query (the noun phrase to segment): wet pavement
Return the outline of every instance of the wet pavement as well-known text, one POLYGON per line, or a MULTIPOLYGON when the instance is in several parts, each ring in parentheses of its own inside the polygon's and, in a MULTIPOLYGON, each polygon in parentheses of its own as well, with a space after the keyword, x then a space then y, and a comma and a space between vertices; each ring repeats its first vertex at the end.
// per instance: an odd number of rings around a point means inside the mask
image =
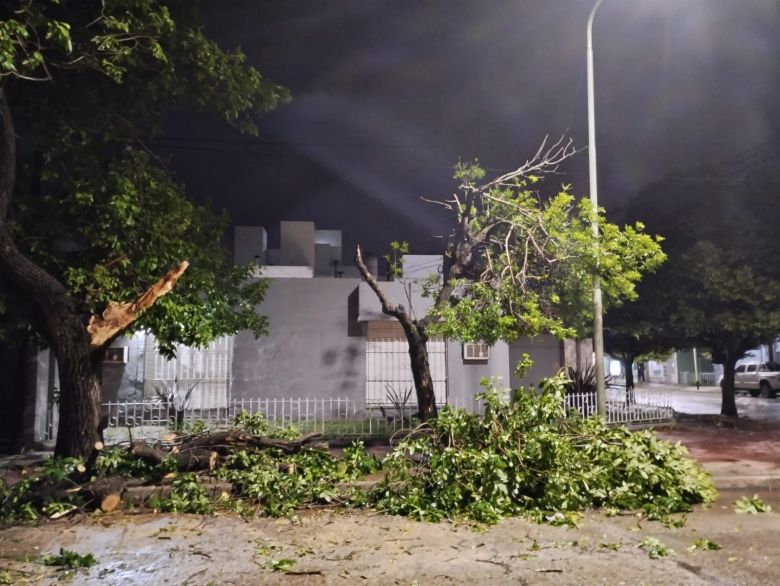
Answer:
MULTIPOLYGON (((721 407, 721 389, 717 387, 702 387, 698 390, 694 387, 690 387, 655 385, 647 385, 651 388, 668 388, 672 394, 672 406, 676 412, 691 414, 719 414, 721 407)), ((752 397, 744 391, 738 391, 736 398, 737 409, 740 416, 769 421, 780 422, 780 397, 772 399, 765 397, 752 397)))
MULTIPOLYGON (((306 510, 289 519, 260 518, 245 522, 234 516, 112 514, 48 523, 36 528, 18 527, 0 531, 0 578, 6 571, 18 584, 62 584, 63 573, 39 564, 40 555, 64 548, 94 555, 97 565, 72 577, 70 583, 83 586, 210 585, 316 585, 479 584, 588 585, 592 584, 699 585, 780 584, 780 564, 775 563, 774 544, 780 543, 780 527, 774 514, 736 514, 733 503, 737 498, 755 493, 727 489, 715 504, 696 508, 681 527, 667 526, 628 514, 610 518, 600 512, 587 512, 578 528, 553 527, 512 518, 484 531, 465 525, 421 523, 368 511, 306 510), (717 551, 695 548, 703 542, 717 545, 717 551), (666 555, 655 558, 649 554, 654 547, 666 555)), ((776 510, 780 509, 780 492, 763 490, 756 493, 776 510)))
POLYGON ((539 584, 543 585, 620 584, 751 585, 780 584, 780 564, 776 563, 774 546, 780 542, 780 527, 776 513, 751 515, 737 514, 733 503, 740 497, 756 495, 780 513, 780 428, 773 413, 780 400, 742 397, 737 402, 745 407, 743 414, 754 412, 767 418, 741 417, 736 421, 720 417, 719 389, 694 390, 674 389, 675 410, 684 405, 693 415, 680 415, 674 424, 658 430, 660 437, 683 444, 710 471, 721 494, 717 502, 696 508, 683 527, 666 526, 628 514, 610 518, 597 511, 586 512, 579 530, 539 525, 511 518, 484 532, 458 525, 420 523, 371 511, 305 510, 288 519, 257 518, 247 522, 233 516, 177 516, 118 512, 58 520, 35 527, 15 527, 0 531, 0 583, 61 584, 62 573, 39 563, 42 554, 57 552, 60 547, 94 555, 99 564, 70 578, 71 585, 132 585, 379 584, 539 584), (646 550, 653 539, 659 541, 670 554, 654 560, 646 550), (722 548, 711 552, 693 547, 705 539, 722 548))

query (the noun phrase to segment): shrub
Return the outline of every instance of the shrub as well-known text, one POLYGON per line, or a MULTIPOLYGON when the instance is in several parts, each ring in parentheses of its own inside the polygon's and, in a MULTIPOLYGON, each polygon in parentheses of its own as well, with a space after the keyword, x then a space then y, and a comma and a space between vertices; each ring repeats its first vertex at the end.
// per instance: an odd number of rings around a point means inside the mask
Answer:
POLYGON ((660 440, 650 431, 632 433, 623 428, 608 428, 603 420, 566 416, 562 399, 568 379, 559 375, 541 382, 541 394, 520 389, 511 403, 501 400, 489 381, 483 381, 487 391, 480 397, 487 403, 483 418, 445 406, 437 419, 428 423, 427 432, 401 443, 385 462, 388 477, 375 495, 377 506, 384 511, 430 520, 463 516, 480 522, 493 523, 507 515, 526 515, 538 520, 575 521, 577 511, 594 507, 643 510, 650 516, 658 518, 670 513, 690 510, 692 504, 710 501, 717 497, 709 475, 688 456, 686 448, 660 440))

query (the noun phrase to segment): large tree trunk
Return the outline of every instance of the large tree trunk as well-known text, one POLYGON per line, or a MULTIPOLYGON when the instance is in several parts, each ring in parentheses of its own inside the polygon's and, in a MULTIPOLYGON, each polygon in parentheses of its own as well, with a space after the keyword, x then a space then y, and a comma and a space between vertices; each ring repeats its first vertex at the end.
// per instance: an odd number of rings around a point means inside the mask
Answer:
POLYGON ((51 345, 58 364, 60 392, 60 423, 55 451, 55 455, 81 457, 89 459, 99 438, 98 425, 99 421, 98 408, 100 393, 100 383, 96 368, 93 364, 93 352, 86 326, 86 317, 78 312, 75 303, 61 284, 19 252, 10 237, 9 231, 3 223, 0 227, 0 265, 32 298, 45 320, 46 328, 45 336, 51 345))
POLYGON ((0 162, 0 267, 16 285, 31 298, 41 315, 46 329, 45 336, 51 344, 58 362, 60 378, 60 426, 55 454, 66 456, 80 456, 88 459, 93 453, 98 436, 98 410, 99 384, 95 384, 91 356, 90 339, 86 329, 86 317, 81 313, 63 285, 47 272, 24 255, 13 241, 8 215, 15 185, 16 165, 16 140, 11 112, 3 87, 0 85, 0 123, 2 127, 2 158, 0 162))
POLYGON ((403 308, 390 302, 382 290, 374 276, 370 273, 363 260, 359 245, 356 251, 355 259, 356 265, 364 279, 374 292, 380 302, 384 314, 396 318, 403 328, 409 348, 410 364, 413 376, 418 405, 419 418, 423 421, 437 417, 437 409, 426 344, 428 339, 423 325, 411 319, 403 308))
POLYGON ((0 268, 32 302, 41 318, 43 335, 51 345, 58 363, 60 391, 60 418, 55 454, 62 456, 83 457, 89 464, 96 453, 96 444, 101 438, 99 408, 101 391, 100 370, 103 348, 117 335, 132 324, 142 312, 173 287, 189 264, 185 261, 162 278, 148 290, 130 303, 110 303, 102 316, 93 316, 82 309, 63 284, 19 250, 14 241, 8 215, 15 185, 16 169, 16 140, 12 116, 3 86, 0 83, 0 268))
POLYGON ((407 319, 403 321, 399 319, 404 330, 409 348, 410 363, 417 395, 419 416, 422 421, 437 417, 437 411, 434 388, 430 368, 427 347, 427 336, 422 328, 407 319))
POLYGON ((100 366, 92 355, 88 336, 78 334, 85 333, 83 324, 80 332, 73 332, 54 342, 54 349, 58 367, 60 389, 59 416, 59 424, 54 455, 82 457, 90 463, 96 454, 95 446, 97 442, 102 441, 102 433, 100 427, 100 412, 101 388, 100 366))
POLYGON ((737 359, 729 354, 723 362, 724 372, 721 386, 722 394, 722 398, 721 415, 732 417, 738 417, 738 414, 735 397, 734 378, 737 359))

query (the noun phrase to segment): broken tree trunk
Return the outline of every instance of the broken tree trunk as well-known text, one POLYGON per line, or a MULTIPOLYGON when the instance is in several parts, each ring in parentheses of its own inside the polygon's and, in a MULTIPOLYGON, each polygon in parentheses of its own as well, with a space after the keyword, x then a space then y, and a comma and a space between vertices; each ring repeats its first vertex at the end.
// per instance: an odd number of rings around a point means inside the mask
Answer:
POLYGON ((278 448, 290 453, 298 451, 304 446, 322 435, 316 432, 304 435, 295 440, 286 440, 253 435, 239 429, 226 431, 214 433, 194 438, 177 447, 180 452, 195 448, 209 447, 219 451, 234 447, 252 447, 261 449, 278 448))
POLYGON ((138 319, 141 313, 153 305, 161 297, 171 291, 178 280, 190 265, 187 261, 183 261, 175 268, 170 271, 134 300, 130 302, 111 302, 100 316, 94 315, 90 318, 87 328, 92 348, 101 348, 118 334, 125 330, 138 319))
POLYGON ((139 441, 132 444, 131 449, 131 453, 141 460, 151 465, 157 465, 166 459, 172 459, 176 464, 177 470, 188 471, 204 470, 206 469, 213 470, 217 462, 219 454, 215 451, 204 447, 182 448, 175 448, 170 451, 163 450, 139 441))
POLYGON ((243 430, 235 429, 212 433, 194 438, 169 449, 150 445, 143 441, 132 442, 130 452, 139 459, 151 465, 156 465, 167 459, 174 459, 178 470, 191 471, 208 469, 213 470, 220 456, 226 456, 233 450, 246 448, 263 449, 277 448, 289 453, 297 452, 320 437, 321 433, 311 433, 294 440, 287 440, 253 435, 243 430))
POLYGON ((142 486, 145 481, 138 479, 128 479, 117 476, 110 476, 106 477, 102 477, 78 487, 77 492, 85 496, 88 502, 92 502, 105 512, 110 512, 119 506, 122 501, 123 494, 127 489, 142 486))

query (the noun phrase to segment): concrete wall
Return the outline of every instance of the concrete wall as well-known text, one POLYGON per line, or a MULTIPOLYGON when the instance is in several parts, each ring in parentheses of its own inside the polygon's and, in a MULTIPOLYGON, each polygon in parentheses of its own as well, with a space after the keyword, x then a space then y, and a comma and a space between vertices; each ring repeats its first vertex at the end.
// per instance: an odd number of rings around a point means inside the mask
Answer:
POLYGON ((317 229, 314 234, 315 254, 315 264, 314 271, 315 275, 333 277, 334 276, 334 270, 341 270, 340 266, 342 262, 342 234, 340 230, 321 230, 317 229), (336 262, 337 266, 333 267, 336 262))
POLYGON ((540 379, 554 375, 565 363, 562 343, 551 335, 542 335, 532 338, 523 338, 509 345, 509 368, 512 373, 510 380, 512 389, 516 389, 521 386, 538 385, 540 379), (533 361, 533 365, 524 378, 517 376, 514 371, 516 364, 521 361, 524 353, 528 353, 533 361))
MULTIPOLYGON (((405 284, 399 281, 383 281, 379 283, 384 294, 392 303, 401 304, 419 318, 423 318, 432 304, 432 300, 422 296, 421 288, 410 282, 405 284), (410 291, 410 297, 405 293, 410 291)), ((376 321, 395 319, 382 313, 380 302, 367 283, 360 281, 359 290, 359 321, 376 321)))
POLYGON ((250 333, 242 332, 235 338, 233 360, 233 397, 237 399, 255 397, 349 397, 363 404, 365 400, 365 340, 358 322, 355 292, 360 282, 355 279, 278 279, 271 282, 260 311, 270 318, 270 335, 255 340, 250 333))
POLYGON ((244 264, 259 260, 261 264, 265 263, 265 254, 267 247, 267 235, 264 228, 257 226, 236 226, 234 232, 234 262, 237 264, 244 264))
POLYGON ((577 351, 577 346, 579 346, 579 368, 586 368, 593 363, 593 346, 592 339, 588 338, 577 341, 571 339, 567 339, 563 341, 564 361, 564 365, 578 368, 577 351))
POLYGON ((501 377, 502 381, 496 386, 508 387, 510 383, 509 348, 506 343, 500 342, 490 348, 489 360, 484 362, 468 362, 463 360, 462 343, 450 341, 447 344, 448 377, 448 389, 450 401, 457 406, 470 407, 474 395, 485 390, 480 384, 481 378, 494 376, 501 377))
POLYGON ((147 335, 143 332, 137 332, 133 336, 118 338, 110 347, 127 347, 127 364, 104 362, 102 367, 103 397, 103 402, 114 401, 139 401, 143 399, 144 376, 144 359, 146 348, 145 340, 147 335))
POLYGON ((51 350, 30 350, 27 359, 27 371, 26 398, 23 415, 23 444, 29 447, 39 445, 46 439, 48 406, 49 401, 59 386, 59 379, 57 369, 56 360, 51 350))
POLYGON ((315 226, 313 222, 293 222, 283 221, 281 224, 280 252, 279 265, 302 266, 315 267, 315 226))

